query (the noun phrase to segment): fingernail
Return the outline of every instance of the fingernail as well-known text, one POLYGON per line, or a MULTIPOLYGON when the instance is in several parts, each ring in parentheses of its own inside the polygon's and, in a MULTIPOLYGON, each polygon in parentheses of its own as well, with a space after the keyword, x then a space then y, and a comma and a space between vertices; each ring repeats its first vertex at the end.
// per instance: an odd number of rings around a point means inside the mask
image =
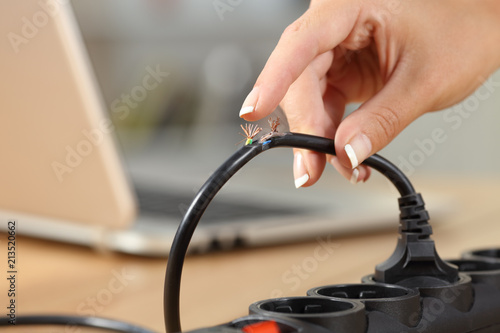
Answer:
POLYGON ((294 157, 294 169, 295 183, 295 187, 298 188, 302 187, 309 179, 309 175, 308 174, 305 166, 303 160, 302 154, 299 152, 297 152, 294 157))
POLYGON ((358 168, 354 168, 350 179, 351 184, 353 184, 354 185, 358 183, 359 173, 359 172, 358 168))
POLYGON ((352 139, 349 143, 345 145, 344 149, 351 163, 351 167, 354 169, 355 168, 370 155, 372 147, 371 142, 367 136, 363 134, 359 134, 352 139))
POLYGON ((333 156, 329 161, 331 165, 332 164, 341 174, 343 176, 353 184, 357 184, 359 181, 361 173, 360 170, 364 166, 361 166, 358 168, 351 169, 347 168, 341 164, 336 156, 333 156))
POLYGON ((254 87, 250 93, 248 95, 244 101, 241 109, 239 115, 241 117, 244 115, 252 112, 255 111, 255 107, 257 102, 259 93, 259 89, 258 87, 254 87))
POLYGON ((337 162, 337 158, 336 156, 332 156, 332 157, 328 159, 328 162, 334 167, 336 167, 336 163, 339 163, 337 162))

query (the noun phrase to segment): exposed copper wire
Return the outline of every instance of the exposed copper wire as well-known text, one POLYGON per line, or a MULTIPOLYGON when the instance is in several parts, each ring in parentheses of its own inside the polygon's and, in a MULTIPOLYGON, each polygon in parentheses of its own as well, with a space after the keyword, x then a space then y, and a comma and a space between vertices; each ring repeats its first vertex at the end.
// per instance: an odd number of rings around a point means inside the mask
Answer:
POLYGON ((246 138, 237 143, 238 144, 246 140, 245 145, 251 144, 253 143, 253 139, 261 130, 262 132, 262 128, 255 124, 250 124, 246 123, 244 128, 240 123, 240 126, 245 134, 239 133, 239 134, 246 138))

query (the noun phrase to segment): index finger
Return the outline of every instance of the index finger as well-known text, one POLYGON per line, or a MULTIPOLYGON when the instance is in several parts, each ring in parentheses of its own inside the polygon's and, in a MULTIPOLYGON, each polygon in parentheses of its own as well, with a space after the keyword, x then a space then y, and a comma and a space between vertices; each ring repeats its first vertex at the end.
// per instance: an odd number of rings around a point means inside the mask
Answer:
POLYGON ((358 1, 344 0, 342 1, 326 1, 316 2, 296 21, 286 28, 258 78, 253 89, 244 101, 240 114, 245 120, 254 121, 267 116, 276 108, 287 92, 289 87, 301 74, 316 56, 332 49, 344 41, 353 29, 359 15, 360 7, 358 1))

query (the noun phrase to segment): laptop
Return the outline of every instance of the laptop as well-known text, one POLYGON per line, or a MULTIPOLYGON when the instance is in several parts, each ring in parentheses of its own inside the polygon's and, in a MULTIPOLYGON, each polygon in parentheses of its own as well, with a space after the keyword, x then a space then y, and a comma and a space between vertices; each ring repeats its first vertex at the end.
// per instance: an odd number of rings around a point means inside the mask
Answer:
MULTIPOLYGON (((26 0, 22 1, 3 1, 0 5, 2 44, 0 62, 3 112, 0 117, 0 228, 5 231, 9 220, 17 220, 17 234, 92 247, 104 251, 114 251, 147 256, 167 256, 177 227, 197 190, 215 169, 237 148, 239 127, 198 128, 189 135, 171 128, 157 135, 155 139, 125 159, 121 153, 121 143, 117 142, 117 125, 111 120, 110 107, 104 104, 69 2, 26 0), (174 147, 171 143, 182 141, 174 147)), ((202 253, 214 249, 228 249, 238 246, 262 246, 356 232, 366 232, 389 227, 397 230, 397 193, 385 184, 368 190, 350 185, 330 168, 317 186, 296 190, 293 185, 291 168, 292 154, 288 149, 276 149, 259 156, 235 176, 217 196, 204 215, 191 242, 190 251, 202 253)), ((169 75, 160 68, 152 64, 146 71, 143 89, 156 84, 169 75)), ((134 134, 130 134, 129 141, 134 141, 134 134)), ((144 92, 137 88, 137 96, 144 92)))

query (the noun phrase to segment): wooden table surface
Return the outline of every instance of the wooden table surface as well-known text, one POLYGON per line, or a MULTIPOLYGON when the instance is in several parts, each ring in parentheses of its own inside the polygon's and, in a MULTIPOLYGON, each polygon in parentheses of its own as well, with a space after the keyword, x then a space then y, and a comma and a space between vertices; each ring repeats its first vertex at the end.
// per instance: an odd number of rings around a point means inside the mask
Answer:
MULTIPOLYGON (((387 259, 394 249, 397 235, 396 227, 392 230, 338 237, 324 237, 319 240, 273 247, 239 249, 234 251, 192 256, 187 259, 183 275, 181 313, 184 330, 218 324, 247 314, 248 305, 255 301, 282 295, 304 295, 309 288, 329 284, 358 282, 362 276, 372 273, 375 265, 387 259)), ((160 332, 164 331, 162 302, 164 275, 166 260, 117 254, 103 254, 87 248, 34 239, 19 237, 17 245, 18 266, 17 305, 17 314, 42 314, 95 315, 128 321, 160 332)), ((453 197, 453 208, 433 224, 434 238, 439 253, 444 258, 455 258, 468 249, 490 247, 500 247, 500 179, 464 179, 450 176, 446 178, 426 179, 414 183, 418 190, 425 196, 426 191, 436 191, 445 197, 453 197)), ((1 269, 6 272, 6 235, 2 233, 0 244, 1 269)), ((3 277, 0 286, 0 302, 3 316, 7 299, 7 285, 3 277)), ((62 328, 49 332, 65 332, 62 328)))

